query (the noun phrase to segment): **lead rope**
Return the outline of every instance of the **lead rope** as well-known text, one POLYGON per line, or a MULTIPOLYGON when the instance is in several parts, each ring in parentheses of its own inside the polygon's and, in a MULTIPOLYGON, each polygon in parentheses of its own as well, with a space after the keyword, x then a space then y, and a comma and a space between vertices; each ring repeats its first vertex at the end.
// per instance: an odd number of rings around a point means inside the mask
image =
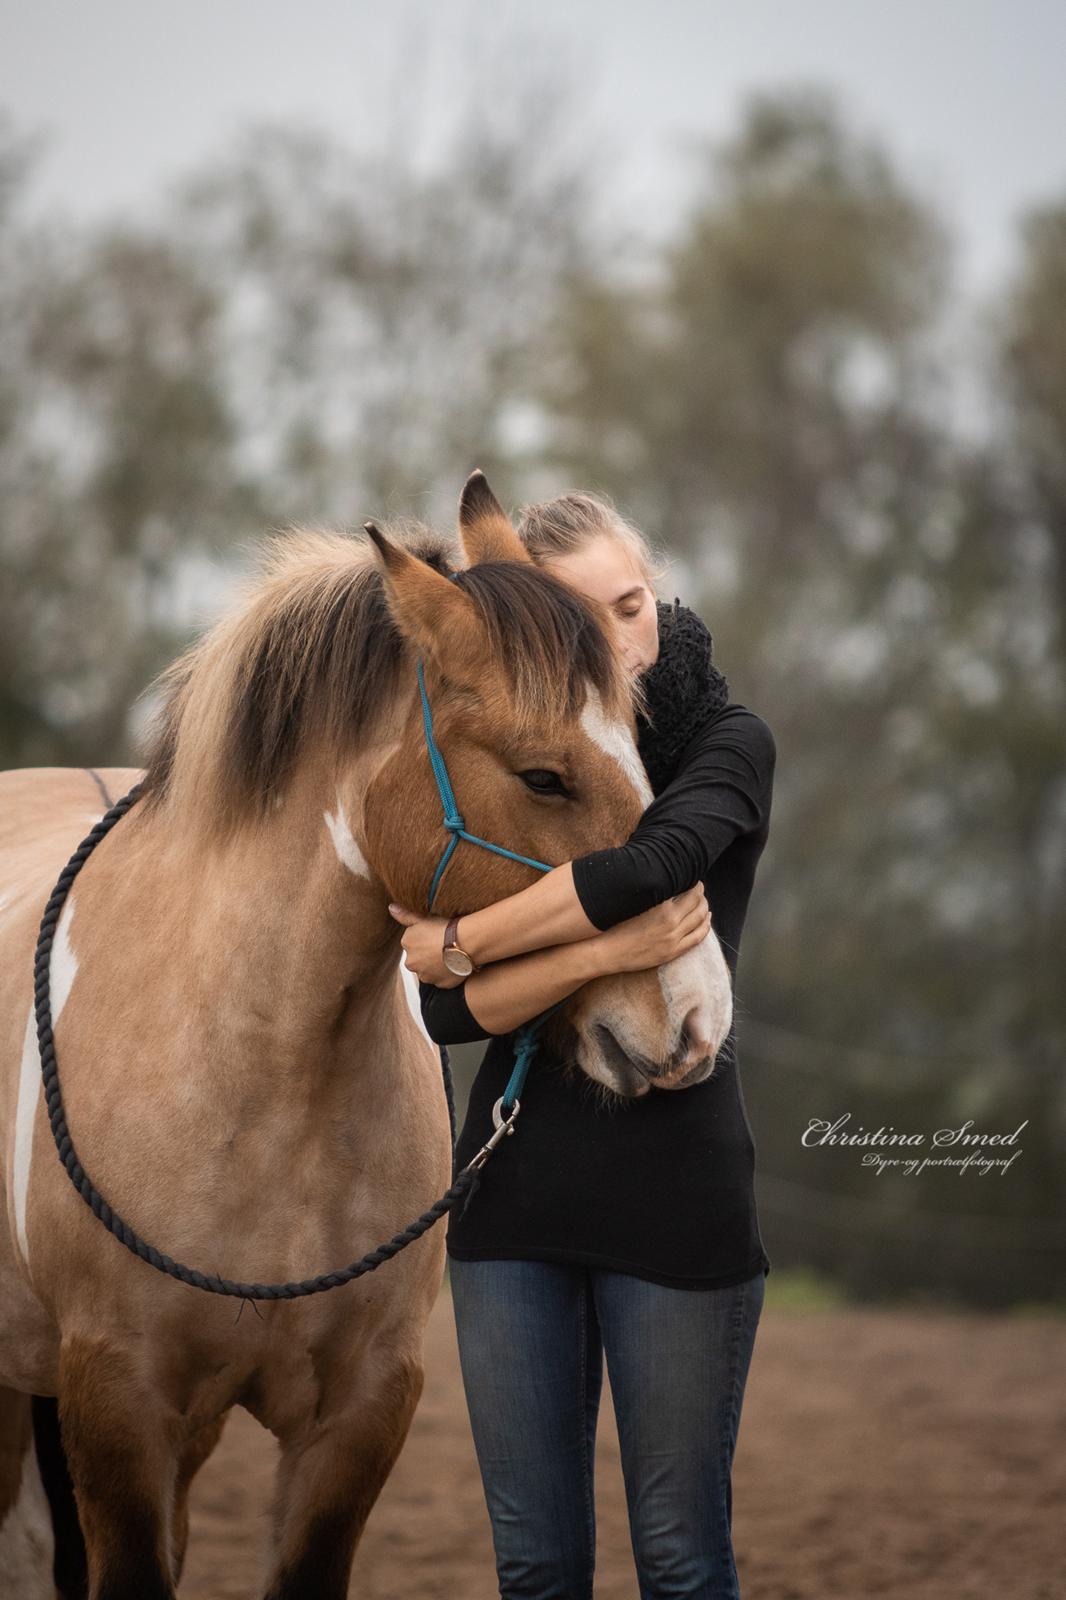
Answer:
MULTIPOLYGON (((537 1018, 523 1025, 516 1033, 515 1066, 503 1095, 494 1107, 493 1114, 496 1130, 493 1139, 513 1133, 514 1125, 520 1106, 520 1097, 531 1062, 540 1042, 534 1035, 543 1022, 566 1001, 559 1001, 537 1018)), ((472 1173, 468 1194, 459 1215, 461 1220, 480 1184, 479 1168, 472 1173)))

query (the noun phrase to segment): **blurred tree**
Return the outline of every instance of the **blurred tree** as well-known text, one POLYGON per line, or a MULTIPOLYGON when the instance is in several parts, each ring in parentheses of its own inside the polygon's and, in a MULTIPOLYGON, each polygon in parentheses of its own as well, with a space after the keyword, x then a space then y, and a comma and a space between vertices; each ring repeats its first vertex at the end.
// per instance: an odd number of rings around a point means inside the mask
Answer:
POLYGON ((1051 620, 1058 634, 1059 688, 1066 649, 1062 634, 1066 633, 1066 201, 1029 211, 1021 221, 1022 261, 1020 271, 1008 294, 1001 323, 1002 371, 1008 382, 1008 424, 1012 431, 1019 474, 1025 487, 1027 507, 1039 526, 1037 557, 1041 582, 1051 583, 1058 603, 1051 620))
POLYGON ((219 388, 214 352, 218 305, 191 262, 164 240, 109 228, 82 236, 69 227, 26 221, 20 206, 35 154, 7 134, 0 154, 5 201, 0 218, 4 367, 0 454, 4 580, 0 612, 0 664, 4 684, 0 736, 7 764, 127 760, 129 704, 154 670, 183 640, 173 598, 183 564, 221 528, 248 528, 260 519, 254 493, 237 475, 232 458, 233 431, 219 388))
POLYGON ((475 463, 491 471, 503 456, 510 393, 526 387, 561 272, 590 253, 594 210, 582 152, 568 148, 565 77, 554 71, 488 114, 475 104, 427 172, 415 170, 405 141, 391 141, 379 157, 358 159, 320 135, 282 126, 250 127, 231 156, 182 182, 154 225, 74 232, 67 224, 31 225, 18 214, 33 168, 34 149, 5 125, 0 141, 5 387, 0 393, 5 699, 0 711, 0 751, 7 762, 132 760, 128 709, 134 697, 204 613, 204 572, 197 553, 211 553, 225 570, 244 558, 243 544, 267 525, 295 521, 340 524, 394 511, 433 513, 423 502, 436 491, 440 516, 453 520, 456 487, 475 463))
POLYGON ((230 400, 274 518, 349 522, 380 511, 410 511, 454 521, 456 486, 475 464, 489 471, 507 457, 512 403, 529 389, 563 275, 595 261, 594 194, 585 152, 570 151, 568 85, 557 76, 532 80, 505 105, 483 110, 476 100, 427 171, 412 163, 407 145, 389 146, 381 156, 356 156, 319 134, 277 125, 250 128, 231 157, 183 186, 177 231, 228 307, 224 354, 230 400))

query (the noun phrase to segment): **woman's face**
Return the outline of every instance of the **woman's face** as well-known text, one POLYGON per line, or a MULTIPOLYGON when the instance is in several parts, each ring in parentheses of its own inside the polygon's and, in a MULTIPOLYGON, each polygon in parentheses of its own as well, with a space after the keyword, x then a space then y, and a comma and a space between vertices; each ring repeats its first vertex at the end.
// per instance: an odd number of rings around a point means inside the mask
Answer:
POLYGON ((624 540, 602 533, 578 551, 541 560, 543 567, 581 593, 605 605, 613 616, 624 663, 631 674, 641 673, 655 663, 659 652, 658 620, 654 592, 624 540))

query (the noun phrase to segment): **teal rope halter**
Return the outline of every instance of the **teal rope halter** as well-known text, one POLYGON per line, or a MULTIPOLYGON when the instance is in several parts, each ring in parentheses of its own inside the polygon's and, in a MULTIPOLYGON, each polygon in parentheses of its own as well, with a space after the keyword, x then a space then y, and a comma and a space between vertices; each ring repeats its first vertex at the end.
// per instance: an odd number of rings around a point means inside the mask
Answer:
MULTIPOLYGON (((443 823, 451 837, 431 881, 427 907, 432 908, 440 881, 460 838, 505 857, 533 867, 542 872, 553 871, 551 866, 520 854, 468 832, 458 807, 443 757, 434 737, 431 711, 425 686, 423 661, 419 660, 417 669, 427 747, 444 812, 443 823)), ((565 1001, 559 1001, 521 1026, 516 1033, 515 1066, 505 1091, 492 1110, 497 1132, 490 1144, 507 1129, 508 1133, 520 1106, 519 1100, 531 1062, 538 1046, 537 1032, 542 1025, 565 1001)))
POLYGON ((455 797, 443 758, 434 738, 431 713, 425 687, 423 663, 420 659, 417 670, 423 710, 423 721, 431 762, 445 813, 442 825, 453 834, 432 879, 428 900, 431 908, 441 878, 460 837, 489 850, 545 872, 553 870, 550 865, 543 863, 471 834, 466 830, 463 816, 459 813, 455 797))

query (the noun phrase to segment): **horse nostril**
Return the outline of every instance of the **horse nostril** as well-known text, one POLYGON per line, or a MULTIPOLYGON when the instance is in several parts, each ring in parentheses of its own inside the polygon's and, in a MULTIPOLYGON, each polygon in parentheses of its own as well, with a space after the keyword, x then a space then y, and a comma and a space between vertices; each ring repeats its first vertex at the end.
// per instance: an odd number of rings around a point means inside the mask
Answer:
POLYGON ((709 1016, 703 1007, 697 1006, 687 1013, 682 1028, 682 1047, 685 1052, 683 1060, 690 1065, 711 1055, 711 1030, 709 1016))

